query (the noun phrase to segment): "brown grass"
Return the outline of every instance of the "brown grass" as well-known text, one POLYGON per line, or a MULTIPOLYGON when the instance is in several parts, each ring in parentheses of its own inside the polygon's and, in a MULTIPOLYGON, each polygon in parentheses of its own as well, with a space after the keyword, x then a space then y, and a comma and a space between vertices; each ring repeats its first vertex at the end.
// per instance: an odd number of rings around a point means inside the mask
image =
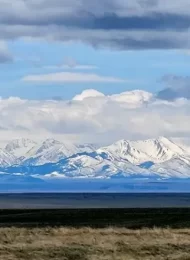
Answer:
POLYGON ((79 229, 65 228, 0 228, 0 260, 45 260, 49 259, 62 260, 135 260, 142 259, 153 260, 151 259, 165 260, 169 259, 174 260, 185 260, 190 259, 190 229, 183 229, 179 230, 169 229, 149 229, 137 230, 135 231, 122 228, 97 229, 83 228, 79 229))

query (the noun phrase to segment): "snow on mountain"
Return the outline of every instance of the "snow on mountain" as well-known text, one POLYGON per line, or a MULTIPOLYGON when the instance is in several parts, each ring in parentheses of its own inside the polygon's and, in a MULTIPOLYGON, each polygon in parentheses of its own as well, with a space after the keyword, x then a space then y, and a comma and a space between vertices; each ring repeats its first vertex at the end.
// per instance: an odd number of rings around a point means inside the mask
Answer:
POLYGON ((176 178, 190 178, 190 156, 188 160, 188 158, 182 158, 184 157, 178 158, 172 158, 171 160, 165 161, 166 162, 156 164, 151 167, 151 171, 157 172, 157 174, 158 174, 162 177, 171 178, 169 177, 176 178))
POLYGON ((10 166, 16 163, 17 162, 17 158, 13 155, 10 153, 9 153, 2 149, 0 149, 0 165, 1 167, 5 167, 10 166))
POLYGON ((107 147, 105 147, 98 149, 98 152, 101 153, 101 152, 104 153, 104 152, 108 154, 111 160, 125 160, 130 162, 131 163, 136 164, 142 162, 147 161, 148 158, 147 158, 146 154, 145 154, 139 150, 138 150, 131 145, 129 141, 125 140, 121 140, 107 147))
POLYGON ((25 165, 41 165, 47 163, 57 162, 60 160, 75 154, 86 151, 87 152, 92 152, 95 148, 91 145, 76 145, 69 143, 63 143, 59 141, 52 139, 48 139, 43 142, 35 146, 26 154, 24 162, 25 165))
POLYGON ((144 177, 159 176, 162 178, 179 177, 181 178, 190 177, 190 145, 177 139, 177 141, 173 138, 168 139, 164 137, 156 139, 133 141, 121 140, 109 146, 96 149, 95 146, 87 144, 82 145, 78 145, 65 142, 64 143, 53 139, 48 139, 42 142, 37 143, 27 139, 15 140, 9 143, 5 148, 0 150, 0 160, 1 172, 13 174, 21 174, 43 178, 63 178, 67 177, 82 178, 99 178, 128 177, 139 176, 144 177), (19 161, 20 157, 24 159, 19 161))
POLYGON ((37 143, 32 140, 28 139, 27 139, 21 138, 23 139, 16 139, 9 142, 5 147, 5 151, 15 156, 16 157, 24 157, 27 152, 33 148, 31 147, 34 147, 37 143))
POLYGON ((75 101, 82 101, 87 98, 96 97, 104 97, 104 94, 94 89, 86 89, 88 90, 84 90, 81 94, 77 95, 72 99, 75 101))
POLYGON ((77 155, 70 158, 64 162, 60 162, 61 173, 67 176, 71 176, 74 177, 76 176, 97 177, 100 173, 100 177, 107 177, 107 174, 112 174, 112 175, 117 173, 117 168, 111 163, 107 161, 107 159, 100 155, 96 153, 87 154, 89 153, 86 153, 82 154, 77 154, 77 155))
MULTIPOLYGON (((2 151, 2 153, 7 154, 7 158, 10 157, 12 164, 18 163, 26 165, 41 165, 47 163, 53 163, 77 153, 82 152, 91 152, 95 150, 94 146, 89 144, 79 145, 75 145, 67 142, 63 143, 59 141, 52 139, 48 139, 44 141, 38 143, 32 140, 21 138, 23 139, 18 139, 10 141, 5 147, 2 151)), ((8 162, 7 165, 11 165, 8 162)))
POLYGON ((146 162, 150 162, 159 163, 167 161, 176 156, 184 156, 188 154, 188 151, 176 144, 172 141, 166 138, 162 137, 161 137, 157 139, 152 139, 140 141, 133 141, 121 140, 110 146, 102 148, 99 149, 100 153, 105 151, 111 155, 113 159, 115 158, 120 159, 124 159, 134 164, 140 164, 146 162))
POLYGON ((134 165, 129 162, 123 161, 111 161, 107 154, 103 153, 91 152, 93 153, 84 153, 76 154, 70 157, 60 161, 56 164, 46 165, 45 175, 44 173, 43 166, 39 166, 39 170, 36 171, 35 167, 35 177, 46 178, 63 178, 67 177, 82 178, 107 178, 121 176, 134 176, 139 175, 146 176, 150 176, 150 172, 146 170, 134 165), (39 172, 44 174, 38 174, 39 172))
MULTIPOLYGON (((150 150, 150 152, 146 146, 145 152, 132 147, 129 142, 123 140, 113 145, 111 150, 109 146, 108 148, 99 149, 95 152, 91 153, 77 154, 59 162, 54 170, 53 176, 50 174, 45 175, 45 177, 57 177, 58 179, 57 173, 62 174, 58 177, 76 177, 105 178, 111 178, 119 176, 128 177, 133 177, 137 176, 146 177, 156 177, 160 176, 162 178, 190 178, 190 155, 188 156, 184 150, 176 145, 168 139, 164 138, 160 138, 157 140, 149 140, 144 143, 148 143, 150 150), (139 166, 137 163, 148 162, 148 159, 153 159, 157 162, 151 164, 149 169, 144 168, 139 166), (154 143, 156 147, 152 147, 154 143), (155 157, 158 156, 159 160, 155 157)), ((140 149, 140 142, 137 142, 137 145, 140 149)))
POLYGON ((178 156, 184 156, 188 154, 188 151, 186 150, 182 147, 176 144, 171 140, 164 137, 161 137, 157 139, 151 139, 143 141, 131 142, 132 146, 136 147, 135 148, 140 150, 144 152, 148 157, 147 156, 148 161, 152 161, 155 163, 165 162, 166 161, 178 156))

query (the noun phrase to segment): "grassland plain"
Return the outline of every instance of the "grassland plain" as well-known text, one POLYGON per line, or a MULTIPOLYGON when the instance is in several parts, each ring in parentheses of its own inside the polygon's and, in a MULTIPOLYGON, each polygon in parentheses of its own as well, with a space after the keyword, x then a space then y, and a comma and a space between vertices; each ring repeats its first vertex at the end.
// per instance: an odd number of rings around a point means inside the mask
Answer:
POLYGON ((159 228, 151 229, 132 230, 124 228, 105 228, 101 229, 83 228, 59 227, 55 228, 51 227, 37 228, 31 228, 5 227, 0 229, 0 260, 48 260, 52 259, 57 260, 138 260, 142 259, 151 260, 165 260, 169 259, 174 260, 186 260, 190 259, 190 229, 175 229, 167 228, 163 229, 159 228))

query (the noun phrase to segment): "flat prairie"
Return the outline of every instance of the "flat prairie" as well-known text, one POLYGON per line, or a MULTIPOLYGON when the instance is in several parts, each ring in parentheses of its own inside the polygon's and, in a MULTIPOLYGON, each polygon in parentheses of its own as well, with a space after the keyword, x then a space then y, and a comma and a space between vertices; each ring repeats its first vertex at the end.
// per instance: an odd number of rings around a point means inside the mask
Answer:
POLYGON ((34 228, 24 227, 20 228, 16 227, 2 227, 0 230, 0 260, 48 260, 52 259, 57 260, 136 260, 140 259, 153 260, 164 260, 168 259, 175 260, 185 260, 190 259, 190 229, 185 229, 157 228, 149 229, 147 228, 134 230, 114 227, 98 229, 89 228, 53 227, 48 227, 34 228))

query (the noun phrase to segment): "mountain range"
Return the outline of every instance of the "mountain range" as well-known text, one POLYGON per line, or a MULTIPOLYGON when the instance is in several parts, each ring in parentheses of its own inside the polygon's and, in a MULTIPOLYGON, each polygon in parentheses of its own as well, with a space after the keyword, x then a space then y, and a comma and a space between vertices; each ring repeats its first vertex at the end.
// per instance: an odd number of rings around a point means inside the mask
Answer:
POLYGON ((105 147, 97 147, 92 144, 73 144, 66 142, 62 142, 52 139, 48 139, 41 142, 37 142, 29 139, 21 139, 13 140, 0 149, 0 173, 2 178, 5 176, 14 176, 44 179, 75 178, 121 178, 125 177, 138 178, 190 178, 190 145, 188 145, 180 139, 160 137, 157 139, 142 140, 136 141, 122 140, 105 147))

